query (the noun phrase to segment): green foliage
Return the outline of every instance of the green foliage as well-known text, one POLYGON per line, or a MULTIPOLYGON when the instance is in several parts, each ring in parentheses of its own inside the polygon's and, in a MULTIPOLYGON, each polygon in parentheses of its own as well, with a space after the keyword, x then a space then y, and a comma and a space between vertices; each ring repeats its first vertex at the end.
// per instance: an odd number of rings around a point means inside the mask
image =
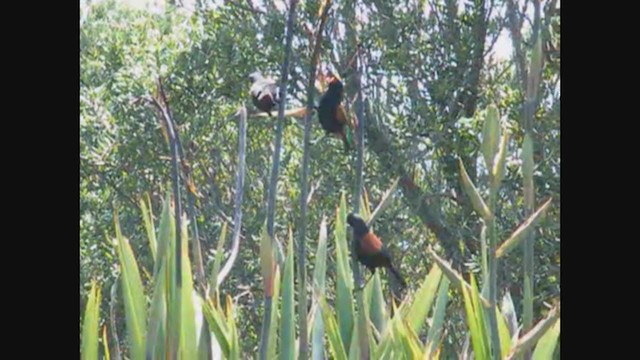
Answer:
MULTIPOLYGON (((498 2, 490 15, 475 2, 376 1, 357 4, 368 15, 364 21, 355 16, 353 1, 336 3, 327 23, 320 63, 339 69, 348 87, 356 86, 345 72, 355 32, 363 45, 363 96, 372 104, 365 131, 363 214, 388 246, 409 284, 402 303, 394 311, 385 272, 378 272, 364 290, 365 313, 371 324, 368 334, 359 334, 355 325, 358 313, 344 219, 355 180, 355 156, 345 155, 338 139, 324 136, 313 115, 308 185, 312 190, 307 217, 307 273, 313 273, 309 320, 313 358, 355 356, 357 336, 369 336, 372 357, 412 355, 457 357, 469 331, 463 291, 474 297, 468 274, 473 273, 488 292, 490 239, 495 239, 500 263, 496 275, 497 293, 507 290, 513 298, 510 317, 502 304, 496 321, 502 354, 522 340, 512 329, 514 313, 531 318, 532 325, 544 318, 545 306, 560 296, 560 16, 544 5, 542 39, 532 52, 527 32, 523 33, 527 71, 539 73, 538 87, 522 88, 514 59, 491 59, 490 43, 504 30, 506 12, 498 2), (523 258, 518 247, 526 234, 535 234, 535 266, 532 281, 522 279, 523 258), (521 116, 523 101, 534 96, 541 101, 533 113, 533 135, 525 136, 521 116), (488 104, 494 104, 499 126, 484 122, 488 104), (534 199, 538 216, 532 219, 525 210, 527 196, 534 199), (522 312, 525 291, 530 295, 533 313, 522 312), (442 256, 438 259, 424 255, 430 246, 442 256), (476 54, 482 49, 483 56, 476 79, 476 54), (318 227, 339 205, 337 216, 318 227), (462 183, 458 157, 466 174, 462 183), (371 213, 370 203, 384 204, 371 213), (420 197, 414 197, 413 186, 421 190, 420 197), (494 220, 493 227, 478 218, 494 220), (485 146, 485 132, 493 134, 485 146), (373 135, 382 131, 387 141, 373 135), (512 338, 506 342, 505 327, 512 338), (435 282, 434 270, 442 273, 435 282)), ((260 340, 265 278, 273 282, 270 358, 281 355, 283 293, 289 280, 286 269, 273 266, 273 247, 267 250, 262 240, 275 122, 267 117, 248 116, 245 176, 241 251, 229 276, 218 287, 216 275, 227 257, 230 241, 222 241, 232 223, 238 132, 233 116, 240 104, 249 103, 247 75, 257 69, 277 78, 283 58, 286 9, 269 1, 251 11, 244 2, 226 2, 194 12, 168 7, 160 11, 132 10, 113 0, 81 5, 80 44, 80 284, 83 354, 94 359, 119 343, 98 333, 98 321, 85 336, 87 319, 100 318, 119 335, 120 350, 131 359, 175 351, 186 356, 202 348, 198 316, 201 311, 211 333, 211 350, 224 358, 254 356, 260 340), (192 289, 190 262, 192 232, 176 245, 175 226, 166 196, 170 178, 169 152, 155 110, 137 99, 155 94, 157 77, 161 76, 197 192, 195 207, 209 290, 192 289), (121 282, 112 320, 108 302, 96 300, 93 282, 105 288, 121 282), (183 286, 178 290, 175 277, 175 246, 183 246, 183 286), (115 245, 111 238, 118 221, 115 245)), ((299 214, 303 137, 303 123, 294 117, 286 119, 276 210, 275 238, 285 239, 299 214)), ((319 2, 301 2, 294 34, 287 109, 303 105, 312 48, 307 30, 316 27, 319 2)), ((558 347, 559 320, 529 349, 544 359, 558 347)), ((490 295, 480 290, 477 301, 484 303, 490 295)))
MULTIPOLYGON (((206 356, 206 352, 219 353, 223 358, 240 359, 242 338, 238 331, 232 298, 227 294, 224 307, 213 297, 202 299, 195 295, 187 249, 188 236, 186 221, 182 227, 182 284, 177 286, 174 254, 176 245, 175 226, 167 197, 160 221, 159 242, 157 259, 160 263, 153 277, 154 289, 151 298, 149 327, 143 329, 146 298, 139 283, 138 264, 116 222, 117 245, 121 260, 123 294, 127 319, 126 330, 130 340, 132 358, 145 358, 144 353, 163 358, 168 354, 180 354, 180 358, 191 359, 201 356, 206 356), (195 336, 203 330, 196 317, 197 312, 202 313, 211 332, 212 348, 203 347, 204 336, 195 336), (176 318, 172 311, 180 315, 176 318)), ((362 334, 352 321, 349 346, 344 342, 339 320, 333 314, 341 314, 328 303, 324 281, 326 265, 326 230, 322 230, 326 225, 322 222, 319 255, 314 274, 313 303, 318 305, 322 322, 313 322, 313 353, 318 355, 323 344, 322 338, 326 335, 332 355, 336 358, 359 359, 358 336, 369 336, 371 352, 376 359, 394 357, 421 358, 428 355, 439 359, 442 329, 448 298, 449 282, 439 263, 434 265, 415 294, 405 298, 398 308, 392 303, 394 316, 374 324, 370 317, 378 310, 385 314, 382 296, 374 294, 381 292, 379 276, 363 290, 369 293, 365 298, 365 315, 368 325, 366 334, 362 334), (433 314, 425 342, 418 336, 426 324, 429 313, 433 314)), ((270 357, 295 358, 294 256, 292 235, 290 234, 281 293, 279 267, 275 267, 273 282, 273 311, 270 319, 268 353, 270 357), (281 313, 278 305, 282 301, 281 313)), ((489 358, 489 333, 486 326, 486 312, 473 276, 469 287, 461 286, 475 356, 482 359, 489 358)), ((83 358, 97 358, 97 330, 100 296, 94 284, 88 302, 83 330, 83 358)), ((517 352, 521 348, 531 346, 532 340, 522 341, 512 348, 510 330, 502 314, 498 312, 503 356, 510 351, 517 352)), ((553 352, 555 346, 554 337, 543 334, 551 325, 543 325, 529 338, 545 340, 536 351, 540 354, 553 352)), ((343 243, 346 238, 346 224, 344 220, 347 205, 343 197, 336 216, 336 232, 343 235, 343 243)), ((352 319, 359 316, 352 305, 342 310, 352 319)), ((336 285, 335 293, 348 292, 343 298, 348 299, 353 290, 336 285)))
POLYGON ((346 223, 347 211, 347 207, 344 193, 341 197, 340 205, 337 210, 337 214, 334 232, 335 236, 337 277, 336 301, 337 319, 344 348, 348 350, 352 337, 352 332, 356 324, 355 319, 353 285, 353 277, 349 260, 349 247, 347 243, 346 223))
POLYGON ((533 359, 537 360, 540 359, 550 359, 552 358, 558 342, 560 330, 560 319, 558 319, 554 326, 550 330, 545 333, 539 341, 533 353, 533 359))
POLYGON ((280 326, 280 358, 284 360, 291 360, 295 358, 295 315, 294 292, 294 258, 293 237, 289 236, 287 255, 285 263, 283 283, 282 294, 282 310, 280 326))
POLYGON ((101 299, 100 294, 100 290, 97 286, 97 282, 93 282, 85 310, 84 319, 82 329, 82 348, 81 350, 82 360, 98 360, 99 317, 99 308, 101 299))
MULTIPOLYGON (((313 294, 324 294, 326 287, 326 278, 327 266, 326 262, 327 256, 327 230, 326 219, 323 217, 320 227, 318 245, 314 267, 313 276, 313 294)), ((325 332, 325 325, 322 314, 322 310, 316 301, 312 307, 313 322, 311 326, 311 335, 312 339, 311 346, 313 359, 323 359, 325 352, 324 340, 325 332)))
POLYGON ((146 323, 145 300, 143 291, 143 287, 137 262, 127 239, 123 237, 120 228, 117 215, 116 214, 115 221, 117 248, 122 272, 121 276, 124 301, 125 307, 128 333, 131 346, 132 357, 136 359, 144 359, 145 345, 146 323))

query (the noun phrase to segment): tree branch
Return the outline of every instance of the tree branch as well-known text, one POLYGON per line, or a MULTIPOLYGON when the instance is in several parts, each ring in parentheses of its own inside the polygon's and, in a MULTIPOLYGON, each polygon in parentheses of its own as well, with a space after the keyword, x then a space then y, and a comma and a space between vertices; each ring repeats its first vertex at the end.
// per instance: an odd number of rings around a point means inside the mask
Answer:
POLYGON ((309 69, 309 77, 307 87, 307 96, 306 113, 304 123, 303 158, 302 171, 300 183, 301 188, 300 201, 300 215, 298 227, 298 271, 299 282, 298 297, 299 331, 299 359, 307 359, 308 355, 308 327, 306 314, 307 310, 306 279, 306 269, 305 265, 306 257, 306 221, 307 215, 308 195, 309 153, 309 145, 311 134, 311 127, 314 104, 315 92, 315 83, 317 67, 322 43, 322 36, 331 4, 331 0, 325 0, 322 5, 322 12, 320 16, 320 22, 316 31, 315 36, 314 46, 309 69))
MULTIPOLYGON (((171 116, 165 107, 154 97, 144 97, 137 99, 152 105, 159 111, 161 123, 167 131, 172 161, 172 184, 175 207, 176 235, 176 267, 176 279, 178 287, 182 287, 182 250, 181 241, 182 233, 181 229, 182 223, 182 203, 180 193, 180 175, 178 163, 180 157, 175 134, 173 123, 171 116)), ((162 91, 162 82, 158 77, 158 91, 162 91)), ((167 99, 163 95, 162 99, 167 99)))
POLYGON ((190 169, 190 167, 187 163, 179 133, 177 124, 174 117, 165 93, 163 83, 159 77, 159 92, 173 127, 175 136, 176 144, 178 149, 183 176, 183 180, 186 185, 187 201, 187 214, 192 224, 193 230, 193 239, 192 246, 193 260, 195 264, 196 282, 199 288, 204 289, 206 285, 206 280, 200 243, 200 239, 197 222, 197 217, 195 199, 197 192, 190 169))
POLYGON ((516 69, 518 75, 520 79, 521 89, 523 92, 526 90, 527 78, 526 63, 522 47, 522 36, 521 32, 522 20, 519 16, 516 0, 509 0, 507 3, 507 17, 512 40, 512 45, 515 53, 516 69))
MULTIPOLYGON (((356 115, 357 151, 356 168, 355 172, 356 178, 352 199, 353 205, 353 213, 360 213, 360 206, 364 184, 364 137, 365 121, 361 82, 362 78, 362 68, 363 66, 359 43, 358 34, 355 28, 356 19, 355 14, 356 10, 357 0, 353 0, 353 9, 349 9, 350 13, 354 18, 350 19, 351 26, 348 35, 350 47, 354 50, 354 58, 348 62, 354 61, 353 66, 355 74, 353 87, 356 97, 355 109, 356 115)), ((368 338, 366 314, 363 296, 363 291, 356 292, 356 303, 358 307, 358 312, 356 321, 358 332, 358 345, 360 349, 360 357, 363 359, 369 359, 369 338, 368 338)), ((352 241, 351 249, 352 267, 354 284, 359 287, 362 282, 362 276, 356 252, 356 241, 352 241)), ((353 230, 351 239, 356 239, 355 229, 353 230)), ((351 69, 349 62, 347 65, 347 71, 351 69)))
POLYGON ((446 256, 457 264, 460 264, 461 260, 457 244, 451 232, 442 222, 438 215, 438 210, 428 198, 427 194, 415 184, 409 171, 405 166, 407 162, 403 155, 391 142, 388 136, 389 132, 387 128, 374 117, 367 100, 365 108, 369 122, 366 128, 369 148, 377 155, 383 167, 394 176, 400 177, 400 184, 405 202, 411 209, 415 215, 419 217, 423 224, 433 232, 446 251, 446 256))
MULTIPOLYGON (((286 93, 288 80, 290 59, 296 11, 298 0, 290 0, 289 12, 287 24, 286 40, 280 82, 279 96, 281 102, 278 111, 278 116, 271 174, 268 200, 267 205, 267 232, 270 237, 272 242, 276 244, 278 263, 283 265, 284 257, 282 247, 274 235, 275 206, 280 160, 280 153, 282 149, 282 140, 284 121, 284 111, 286 107, 286 93)), ((259 347, 259 360, 266 360, 269 339, 269 331, 272 308, 272 300, 270 296, 265 296, 264 303, 264 313, 261 332, 261 339, 259 347)))
POLYGON ((284 122, 284 111, 286 107, 286 93, 288 80, 292 41, 295 12, 298 0, 291 0, 287 28, 285 51, 285 57, 282 65, 279 92, 281 103, 278 110, 278 118, 276 130, 275 142, 270 181, 269 194, 267 206, 267 231, 269 235, 276 244, 278 263, 283 264, 284 260, 283 250, 281 245, 274 235, 275 207, 280 160, 280 154, 282 150, 282 141, 284 122))
POLYGON ((244 189, 245 165, 246 133, 246 127, 247 111, 244 105, 240 109, 239 115, 238 146, 238 171, 236 181, 234 216, 234 222, 231 253, 227 261, 218 274, 217 281, 218 286, 220 286, 231 270, 237 258, 239 252, 242 217, 242 205, 244 189))

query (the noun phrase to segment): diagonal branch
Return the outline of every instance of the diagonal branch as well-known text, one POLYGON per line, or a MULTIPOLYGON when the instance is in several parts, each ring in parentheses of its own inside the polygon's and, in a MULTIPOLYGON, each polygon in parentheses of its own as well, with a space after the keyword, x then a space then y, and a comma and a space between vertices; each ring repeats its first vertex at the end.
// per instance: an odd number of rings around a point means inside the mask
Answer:
POLYGON ((206 285, 206 279, 204 271, 204 266, 197 222, 197 216, 196 212, 195 199, 197 192, 190 169, 187 163, 179 133, 176 121, 166 96, 161 78, 158 79, 159 87, 159 93, 174 130, 175 138, 181 164, 183 181, 186 185, 187 201, 187 214, 193 228, 193 243, 192 245, 193 259, 195 263, 196 281, 200 288, 204 289, 206 285))
MULTIPOLYGON (((186 160, 175 120, 167 99, 163 84, 162 79, 158 78, 157 90, 160 100, 154 97, 141 97, 136 99, 134 103, 143 102, 155 108, 158 112, 160 116, 162 129, 172 151, 171 161, 176 163, 176 171, 174 183, 181 178, 186 185, 188 203, 187 214, 192 224, 194 234, 193 251, 193 255, 196 271, 196 279, 199 286, 203 288, 206 283, 199 234, 197 224, 197 216, 195 206, 195 198, 197 195, 197 191, 193 181, 189 166, 186 160), (181 167, 181 172, 177 170, 179 160, 181 167), (174 157, 173 151, 177 152, 174 157)), ((176 204, 181 208, 179 213, 176 206, 176 225, 181 226, 181 220, 177 214, 182 214, 181 198, 178 198, 176 204)), ((178 197, 179 193, 175 191, 175 184, 174 186, 174 197, 178 197)), ((177 240, 181 239, 180 231, 178 231, 177 240)), ((176 263, 181 264, 181 258, 178 258, 176 263)), ((181 246, 179 246, 178 253, 181 254, 181 246)))
POLYGON ((458 254, 457 245, 452 233, 446 227, 438 215, 438 210, 435 206, 429 195, 415 183, 406 165, 408 162, 401 152, 391 142, 389 138, 390 131, 373 115, 367 101, 365 108, 369 122, 366 128, 369 147, 378 157, 383 167, 393 175, 399 177, 401 189, 404 196, 405 203, 410 207, 414 214, 418 216, 425 226, 431 230, 447 251, 446 256, 457 263, 461 260, 458 256, 453 256, 458 254))
POLYGON ((560 304, 557 304, 549 313, 546 318, 537 323, 530 331, 520 338, 520 339, 513 347, 510 354, 508 355, 507 359, 517 359, 531 350, 551 327, 555 325, 558 320, 560 320, 560 304))
MULTIPOLYGON (((182 202, 180 194, 180 175, 178 163, 180 157, 175 134, 173 123, 171 116, 165 107, 154 97, 142 97, 136 101, 143 101, 153 106, 158 110, 160 114, 161 125, 166 129, 169 140, 169 145, 171 153, 172 173, 172 188, 175 206, 175 213, 174 213, 176 224, 176 243, 178 244, 176 247, 176 279, 179 289, 182 285, 182 250, 181 241, 182 233, 181 229, 182 223, 182 202)), ((163 88, 160 80, 158 78, 158 89, 163 88)))

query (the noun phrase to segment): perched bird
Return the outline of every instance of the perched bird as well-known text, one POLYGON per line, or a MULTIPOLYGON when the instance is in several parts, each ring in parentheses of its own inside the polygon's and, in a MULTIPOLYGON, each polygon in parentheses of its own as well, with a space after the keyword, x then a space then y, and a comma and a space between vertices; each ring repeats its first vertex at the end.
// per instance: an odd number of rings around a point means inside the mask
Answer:
POLYGON ((327 134, 332 134, 342 139, 346 150, 349 150, 351 143, 347 125, 347 118, 344 109, 341 105, 344 91, 344 86, 340 79, 332 73, 328 72, 326 79, 328 83, 328 89, 321 97, 317 109, 319 121, 323 128, 327 134))
MULTIPOLYGON (((373 276, 377 267, 386 267, 394 277, 398 280, 402 287, 406 287, 406 283, 398 271, 393 266, 391 260, 391 256, 388 250, 381 241, 368 227, 363 219, 354 214, 347 215, 347 222, 354 230, 354 234, 355 250, 358 261, 369 269, 373 276)), ((370 280, 371 276, 365 284, 370 280)))
POLYGON ((278 93, 278 86, 274 79, 268 78, 264 78, 260 71, 256 71, 248 76, 252 83, 250 90, 254 105, 260 110, 266 112, 270 117, 272 116, 271 111, 281 102, 278 93))

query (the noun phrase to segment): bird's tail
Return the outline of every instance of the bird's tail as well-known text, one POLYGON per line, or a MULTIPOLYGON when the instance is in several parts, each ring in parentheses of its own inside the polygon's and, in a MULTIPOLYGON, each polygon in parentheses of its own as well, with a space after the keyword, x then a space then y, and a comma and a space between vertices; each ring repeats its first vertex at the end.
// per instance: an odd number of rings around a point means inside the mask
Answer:
POLYGON ((399 282, 403 288, 407 285, 404 279, 400 274, 393 266, 394 265, 389 265, 388 269, 399 282))

